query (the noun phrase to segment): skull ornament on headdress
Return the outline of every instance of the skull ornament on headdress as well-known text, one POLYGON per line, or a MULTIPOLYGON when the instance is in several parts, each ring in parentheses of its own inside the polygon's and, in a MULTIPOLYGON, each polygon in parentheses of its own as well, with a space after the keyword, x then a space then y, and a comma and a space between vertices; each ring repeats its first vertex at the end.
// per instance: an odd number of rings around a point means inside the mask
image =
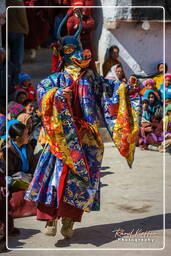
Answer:
POLYGON ((67 65, 74 64, 82 68, 87 68, 91 60, 91 58, 87 58, 82 48, 81 43, 79 39, 82 27, 82 21, 81 12, 78 8, 78 15, 80 19, 80 23, 78 29, 74 35, 70 36, 61 37, 61 31, 62 27, 65 23, 70 15, 75 10, 71 9, 67 12, 67 13, 65 17, 63 19, 58 29, 57 36, 57 37, 60 42, 60 55, 63 59, 64 65, 67 65))

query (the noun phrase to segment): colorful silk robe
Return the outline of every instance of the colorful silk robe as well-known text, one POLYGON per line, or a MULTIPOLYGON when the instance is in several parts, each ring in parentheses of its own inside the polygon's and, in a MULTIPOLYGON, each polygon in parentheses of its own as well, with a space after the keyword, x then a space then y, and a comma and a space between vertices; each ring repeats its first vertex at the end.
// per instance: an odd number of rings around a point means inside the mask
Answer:
POLYGON ((126 88, 123 84, 121 91, 118 95, 114 85, 108 81, 95 74, 90 70, 86 70, 84 74, 78 79, 78 93, 79 101, 83 115, 83 119, 75 120, 72 114, 72 111, 67 101, 62 95, 63 89, 69 87, 73 84, 73 80, 67 72, 59 72, 52 75, 40 82, 38 86, 38 97, 39 105, 42 111, 42 116, 46 133, 47 144, 39 160, 34 177, 25 197, 27 199, 48 204, 52 204, 54 190, 57 191, 55 202, 57 208, 62 197, 65 202, 82 209, 86 211, 95 210, 99 210, 100 204, 100 170, 103 153, 103 143, 98 128, 97 104, 104 115, 108 129, 118 148, 124 143, 121 150, 121 154, 127 158, 129 164, 132 165, 135 142, 135 134, 138 127, 134 123, 134 119, 131 106, 127 104, 126 88), (114 115, 110 110, 110 106, 115 103, 113 100, 116 95, 118 99, 118 114, 114 115), (119 104, 120 96, 123 104, 119 104), (75 123, 79 122, 79 128, 75 123))

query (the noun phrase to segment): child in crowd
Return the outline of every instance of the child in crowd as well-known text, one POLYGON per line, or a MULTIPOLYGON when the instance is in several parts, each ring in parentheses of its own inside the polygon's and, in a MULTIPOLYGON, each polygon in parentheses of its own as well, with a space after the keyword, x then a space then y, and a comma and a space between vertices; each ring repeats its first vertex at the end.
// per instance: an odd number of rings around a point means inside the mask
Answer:
POLYGON ((145 123, 150 122, 150 115, 148 111, 147 112, 149 102, 147 101, 149 100, 145 99, 142 101, 142 118, 141 123, 145 123))
POLYGON ((17 103, 13 101, 11 101, 10 103, 9 101, 8 108, 8 120, 12 120, 17 118, 18 115, 24 111, 24 106, 21 106, 23 105, 17 103))
MULTIPOLYGON (((137 110, 137 111, 141 112, 141 103, 142 101, 140 93, 140 85, 138 80, 135 76, 131 76, 128 81, 128 86, 127 84, 128 92, 127 90, 130 100, 131 100, 131 104, 134 105, 134 109, 136 106, 137 110)), ((139 115, 139 124, 140 122, 141 118, 139 115)))
POLYGON ((28 114, 32 115, 34 112, 34 104, 33 100, 28 99, 23 102, 24 110, 25 113, 28 114))
POLYGON ((35 99, 36 95, 35 89, 33 87, 31 83, 31 77, 29 75, 22 72, 19 75, 19 85, 15 87, 16 91, 19 90, 25 90, 28 96, 28 99, 33 100, 35 99))
POLYGON ((128 81, 128 88, 129 88, 128 92, 130 96, 130 97, 135 98, 140 95, 140 86, 137 78, 133 76, 131 76, 128 81))
POLYGON ((27 98, 28 100, 28 96, 26 91, 22 89, 18 89, 16 92, 15 97, 15 101, 19 104, 23 105, 23 103, 27 98))
POLYGON ((27 98, 27 93, 23 90, 17 90, 15 96, 15 100, 10 101, 8 104, 8 120, 15 119, 16 119, 18 115, 24 111, 24 108, 23 103, 27 98))
POLYGON ((166 74, 165 77, 165 84, 161 84, 159 90, 159 92, 161 96, 161 99, 163 102, 165 97, 165 105, 167 105, 171 103, 171 74, 166 74))
POLYGON ((147 90, 153 90, 155 94, 158 99, 159 100, 160 100, 160 96, 155 86, 155 81, 151 79, 147 79, 144 83, 144 87, 140 92, 141 96, 145 96, 144 95, 147 90))

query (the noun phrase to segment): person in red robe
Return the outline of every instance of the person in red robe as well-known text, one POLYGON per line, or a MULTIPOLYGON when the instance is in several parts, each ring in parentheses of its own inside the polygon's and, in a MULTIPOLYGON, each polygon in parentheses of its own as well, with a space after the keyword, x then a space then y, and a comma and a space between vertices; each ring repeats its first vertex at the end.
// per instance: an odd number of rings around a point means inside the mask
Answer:
MULTIPOLYGON (((95 27, 95 22, 91 15, 91 8, 82 8, 82 21, 83 27, 81 33, 80 38, 82 45, 83 49, 88 49, 91 51, 92 55, 92 60, 90 64, 90 68, 94 70, 96 73, 95 58, 95 53, 94 48, 92 43, 94 27, 95 27)), ((74 35, 79 26, 80 21, 78 16, 77 9, 75 9, 73 15, 70 17, 69 18, 67 22, 67 31, 69 35, 74 35)), ((80 2, 81 4, 81 1, 80 2)), ((75 7, 75 4, 74 5, 75 7)))

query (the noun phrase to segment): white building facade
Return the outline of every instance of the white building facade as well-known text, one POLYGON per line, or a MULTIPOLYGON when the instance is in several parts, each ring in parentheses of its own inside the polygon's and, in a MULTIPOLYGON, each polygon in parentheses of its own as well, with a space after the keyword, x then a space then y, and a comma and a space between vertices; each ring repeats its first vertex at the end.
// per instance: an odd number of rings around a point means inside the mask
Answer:
POLYGON ((100 66, 102 66, 106 53, 106 49, 113 45, 117 45, 120 50, 120 55, 119 59, 123 65, 127 77, 128 75, 135 74, 148 74, 156 71, 156 67, 158 63, 164 61, 164 57, 169 67, 169 71, 171 72, 171 56, 170 52, 171 38, 171 22, 167 19, 164 26, 165 9, 162 7, 149 6, 145 8, 143 7, 133 8, 132 4, 132 0, 123 1, 111 0, 101 0, 102 7, 101 18, 99 18, 97 29, 95 36, 99 35, 98 42, 98 59, 100 62, 100 66), (144 18, 142 13, 146 13, 144 18), (101 33, 98 32, 100 26, 101 33), (165 44, 166 46, 166 56, 165 53, 165 44), (150 19, 147 15, 151 15, 150 19))

